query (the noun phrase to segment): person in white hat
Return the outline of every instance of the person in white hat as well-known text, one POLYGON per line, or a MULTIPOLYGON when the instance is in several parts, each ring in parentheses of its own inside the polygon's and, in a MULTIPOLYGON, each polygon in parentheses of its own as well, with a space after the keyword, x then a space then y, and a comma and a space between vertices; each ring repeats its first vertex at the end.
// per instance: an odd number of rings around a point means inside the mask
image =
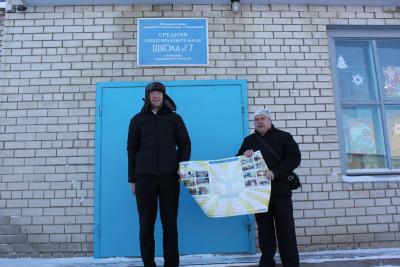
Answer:
POLYGON ((275 267, 274 257, 278 242, 279 248, 279 252, 283 267, 299 267, 299 256, 297 246, 294 221, 293 216, 292 193, 289 185, 288 176, 293 170, 299 166, 301 159, 301 155, 298 145, 295 141, 290 133, 275 128, 272 122, 272 113, 267 109, 263 108, 258 110, 254 113, 254 120, 255 132, 245 138, 237 154, 251 157, 254 151, 260 150, 269 170, 266 174, 266 178, 271 181, 271 195, 268 210, 268 212, 255 214, 256 220, 258 226, 259 246, 262 253, 259 264, 260 267, 275 267))

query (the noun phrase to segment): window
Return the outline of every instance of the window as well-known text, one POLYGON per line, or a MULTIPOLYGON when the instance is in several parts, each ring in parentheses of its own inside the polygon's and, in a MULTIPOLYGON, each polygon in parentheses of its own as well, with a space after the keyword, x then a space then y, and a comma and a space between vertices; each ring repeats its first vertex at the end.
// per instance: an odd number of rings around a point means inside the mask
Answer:
POLYGON ((331 58, 333 73, 341 147, 342 165, 345 174, 370 173, 375 174, 400 173, 400 41, 398 27, 393 35, 383 33, 383 29, 376 34, 369 30, 348 30, 342 31, 335 29, 330 35, 331 58))

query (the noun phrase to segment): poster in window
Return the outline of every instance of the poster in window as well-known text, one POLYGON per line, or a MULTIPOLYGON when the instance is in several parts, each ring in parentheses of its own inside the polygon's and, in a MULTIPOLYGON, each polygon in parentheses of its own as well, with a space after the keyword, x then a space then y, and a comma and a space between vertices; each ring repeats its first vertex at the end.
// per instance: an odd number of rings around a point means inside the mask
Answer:
POLYGON ((400 111, 397 111, 389 113, 388 119, 389 133, 390 141, 390 145, 392 153, 392 157, 396 156, 396 158, 400 156, 400 111))
POLYGON ((349 141, 350 149, 350 153, 355 154, 367 154, 369 155, 378 153, 377 152, 375 138, 374 134, 373 125, 371 120, 359 119, 353 119, 349 121, 349 133, 350 143, 349 141))
POLYGON ((400 95, 400 66, 389 65, 389 66, 383 68, 383 71, 385 79, 385 87, 384 85, 386 96, 393 97, 399 97, 400 95))

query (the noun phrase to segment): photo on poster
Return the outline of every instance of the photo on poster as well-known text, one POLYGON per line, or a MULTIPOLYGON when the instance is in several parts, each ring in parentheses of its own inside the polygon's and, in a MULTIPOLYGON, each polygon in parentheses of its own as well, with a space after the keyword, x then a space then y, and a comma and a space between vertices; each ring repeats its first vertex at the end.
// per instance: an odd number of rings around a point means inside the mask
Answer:
POLYGON ((191 187, 196 186, 196 184, 195 179, 184 179, 183 182, 186 187, 191 187))
POLYGON ((185 173, 184 172, 184 177, 187 178, 195 178, 195 172, 193 171, 189 171, 185 173))
POLYGON ((209 175, 208 171, 196 171, 195 174, 196 172, 196 177, 208 177, 209 175))
POLYGON ((198 178, 196 179, 197 185, 208 184, 210 183, 209 178, 198 178))
POLYGON ((266 179, 266 170, 258 170, 257 173, 257 177, 262 179, 266 179))
POLYGON ((245 171, 254 170, 254 166, 255 165, 252 164, 248 165, 242 166, 242 169, 245 173, 245 171))
POLYGON ((241 160, 242 167, 244 165, 253 164, 253 158, 249 157, 243 157, 241 160))
POLYGON ((245 187, 256 187, 257 185, 257 181, 256 179, 252 179, 250 180, 245 180, 245 187))
POLYGON ((256 177, 256 172, 254 171, 247 171, 249 172, 244 172, 243 175, 244 178, 247 179, 255 179, 256 177))
POLYGON ((265 169, 267 167, 264 161, 257 161, 256 164, 256 168, 259 169, 265 169))
POLYGON ((192 188, 188 187, 188 189, 191 195, 197 195, 197 189, 196 188, 192 188))
POLYGON ((270 181, 269 180, 265 178, 266 179, 257 179, 257 183, 260 185, 266 185, 270 183, 270 181))
POLYGON ((197 188, 198 192, 198 195, 202 195, 209 194, 210 192, 210 191, 209 187, 203 186, 197 188))

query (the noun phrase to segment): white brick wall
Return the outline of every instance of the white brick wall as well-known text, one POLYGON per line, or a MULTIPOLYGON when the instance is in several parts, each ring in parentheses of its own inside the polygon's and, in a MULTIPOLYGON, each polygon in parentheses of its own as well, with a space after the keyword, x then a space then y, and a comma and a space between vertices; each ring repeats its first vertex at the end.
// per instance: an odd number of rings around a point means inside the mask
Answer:
MULTIPOLYGON (((0 56, 2 53, 3 40, 4 24, 4 12, 2 11, 0 11, 0 56)), ((1 56, 0 58, 0 65, 1 63, 1 56)))
POLYGON ((276 126, 291 132, 300 144, 303 160, 299 171, 304 187, 293 195, 299 248, 303 250, 390 246, 400 246, 399 224, 400 220, 400 182, 360 183, 342 183, 340 176, 340 164, 332 83, 327 42, 326 25, 400 25, 400 13, 378 7, 334 6, 242 5, 242 14, 234 15, 228 5, 163 5, 157 6, 85 6, 31 7, 24 13, 6 14, 1 70, 0 123, 0 256, 67 256, 92 254, 95 83, 101 81, 122 81, 212 79, 248 79, 249 120, 255 110, 266 105, 274 112, 276 126), (136 20, 140 17, 207 17, 209 22, 210 62, 208 67, 136 68, 136 20))

